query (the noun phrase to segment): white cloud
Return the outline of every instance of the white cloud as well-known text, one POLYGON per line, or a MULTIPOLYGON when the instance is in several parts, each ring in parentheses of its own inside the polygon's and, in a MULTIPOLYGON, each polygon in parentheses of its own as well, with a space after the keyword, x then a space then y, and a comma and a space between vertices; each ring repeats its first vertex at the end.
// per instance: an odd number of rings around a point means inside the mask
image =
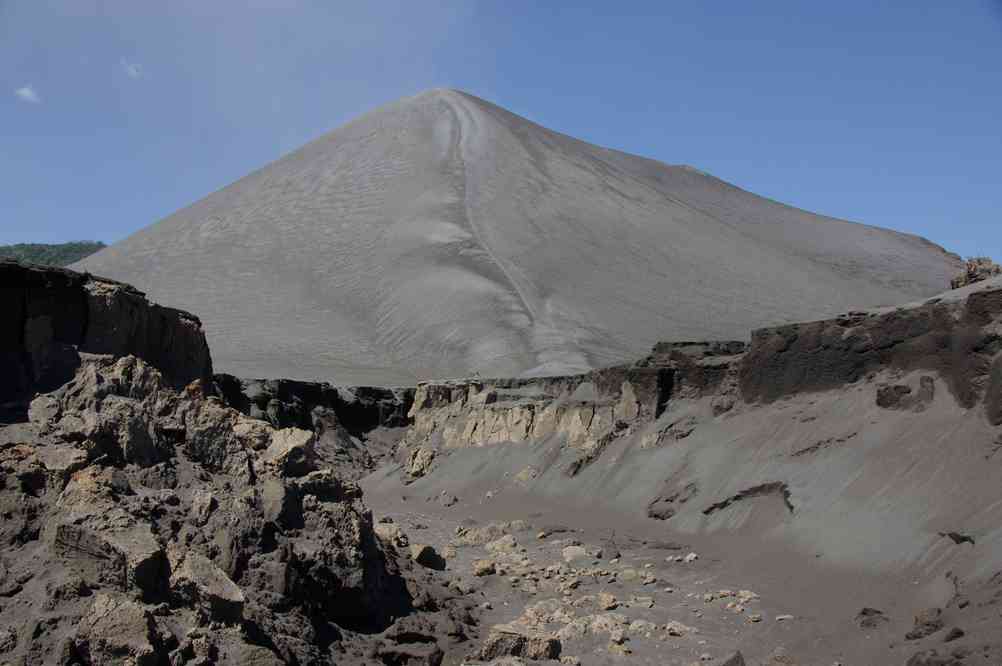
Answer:
POLYGON ((132 79, 138 79, 142 78, 144 74, 144 70, 141 64, 134 62, 130 62, 123 58, 122 57, 120 64, 123 70, 128 77, 132 79))
POLYGON ((41 99, 35 89, 30 85, 26 85, 19 88, 14 91, 14 95, 20 100, 28 103, 37 104, 41 103, 41 99))

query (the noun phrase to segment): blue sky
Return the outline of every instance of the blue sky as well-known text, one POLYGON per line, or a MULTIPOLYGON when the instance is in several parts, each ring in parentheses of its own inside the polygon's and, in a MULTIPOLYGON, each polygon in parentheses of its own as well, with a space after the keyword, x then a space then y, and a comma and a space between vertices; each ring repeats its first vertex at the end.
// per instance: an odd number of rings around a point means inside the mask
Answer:
POLYGON ((575 2, 422 0, 355 2, 276 0, 63 0, 0 0, 0 243, 123 238, 371 108, 436 86, 467 90, 552 128, 592 142, 673 163, 691 164, 759 194, 820 213, 921 234, 963 255, 1002 255, 1002 4, 999 0, 790 2, 575 2))

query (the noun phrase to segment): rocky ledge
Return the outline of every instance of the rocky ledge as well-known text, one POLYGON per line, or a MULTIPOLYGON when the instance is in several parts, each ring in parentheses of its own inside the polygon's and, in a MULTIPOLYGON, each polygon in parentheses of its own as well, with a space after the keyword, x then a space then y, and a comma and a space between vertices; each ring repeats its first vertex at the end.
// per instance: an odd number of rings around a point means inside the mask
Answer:
MULTIPOLYGON (((542 441, 556 436, 564 438, 568 447, 579 454, 565 469, 571 477, 599 456, 611 442, 637 433, 641 427, 659 418, 671 400, 714 395, 714 409, 721 413, 732 407, 736 390, 735 365, 746 347, 742 342, 659 343, 650 356, 633 365, 607 368, 580 375, 534 379, 472 380, 419 384, 410 413, 413 423, 401 443, 399 454, 410 476, 416 478, 427 473, 439 451, 507 442, 542 441)), ((652 446, 671 432, 649 434, 652 446)))
POLYGON ((35 393, 53 390, 70 380, 79 366, 81 353, 122 355, 134 354, 159 370, 169 385, 179 389, 195 379, 209 379, 212 374, 211 359, 199 319, 188 313, 151 303, 143 293, 125 284, 63 269, 25 264, 3 259, 0 263, 0 307, 5 314, 0 320, 0 364, 4 369, 4 378, 0 385, 0 422, 23 420, 28 404, 35 393))

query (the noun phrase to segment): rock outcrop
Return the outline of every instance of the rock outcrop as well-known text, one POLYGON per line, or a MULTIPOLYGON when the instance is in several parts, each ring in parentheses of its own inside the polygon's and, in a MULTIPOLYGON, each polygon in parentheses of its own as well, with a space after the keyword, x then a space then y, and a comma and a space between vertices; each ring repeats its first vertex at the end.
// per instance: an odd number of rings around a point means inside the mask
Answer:
POLYGON ((24 419, 28 404, 35 393, 52 391, 71 379, 79 366, 81 353, 109 354, 117 356, 136 355, 159 370, 168 385, 179 389, 195 379, 209 379, 212 374, 212 363, 199 319, 191 314, 152 303, 139 291, 125 284, 63 269, 24 264, 3 259, 0 263, 0 307, 5 314, 0 320, 0 365, 4 370, 4 378, 0 385, 0 422, 24 419))
POLYGON ((398 388, 334 386, 328 383, 306 382, 283 379, 243 379, 224 374, 215 375, 216 383, 226 404, 249 416, 267 421, 276 427, 296 427, 306 429, 316 429, 320 420, 333 418, 338 426, 358 438, 378 427, 393 428, 409 425, 408 413, 414 400, 414 388, 398 388))
POLYGON ((324 454, 341 475, 356 478, 373 470, 376 463, 403 434, 403 428, 410 423, 408 415, 415 393, 412 388, 349 387, 320 383, 286 380, 240 379, 230 375, 220 374, 215 376, 216 389, 225 404, 248 416, 265 421, 277 428, 297 428, 313 431, 316 439, 315 447, 324 454))
MULTIPOLYGON (((741 363, 740 384, 742 398, 749 402, 771 402, 790 395, 840 388, 881 370, 888 369, 903 373, 917 370, 939 373, 958 403, 967 408, 977 405, 986 395, 995 396, 999 390, 995 387, 997 371, 991 370, 1002 347, 1002 289, 987 289, 973 292, 964 299, 933 299, 921 305, 884 311, 851 313, 836 319, 764 329, 753 332, 750 348, 741 363)), ((990 412, 998 408, 989 404, 990 412)))
MULTIPOLYGON (((138 358, 80 354, 81 364, 71 382, 32 401, 30 422, 0 428, 0 567, 5 589, 0 621, 14 636, 0 648, 0 660, 13 663, 104 664, 294 664, 362 663, 373 650, 395 654, 392 626, 422 605, 430 632, 419 636, 436 653, 435 617, 449 618, 448 603, 428 596, 415 576, 410 557, 378 539, 358 486, 334 473, 310 430, 277 428, 222 405, 199 380, 176 392, 162 372, 138 358)), ((414 558, 427 567, 428 556, 414 558)))
MULTIPOLYGON (((409 414, 413 424, 403 439, 401 459, 411 477, 422 477, 432 467, 438 450, 482 446, 505 442, 546 441, 556 437, 579 455, 565 471, 572 476, 598 456, 613 441, 638 432, 641 427, 659 418, 671 399, 715 395, 715 409, 724 412, 731 408, 735 391, 734 364, 744 350, 742 342, 660 343, 650 356, 631 366, 617 366, 574 376, 531 379, 475 380, 419 384, 409 414)), ((678 433, 650 432, 648 442, 652 447, 664 438, 678 433)))
MULTIPOLYGON (((410 414, 413 422, 394 454, 404 482, 426 497, 457 496, 461 502, 504 503, 547 498, 670 522, 670 529, 683 533, 744 530, 806 540, 849 561, 881 566, 930 557, 942 562, 943 533, 969 535, 979 552, 1001 564, 996 520, 976 507, 992 506, 1000 498, 992 470, 1002 446, 1002 286, 991 281, 916 304, 848 314, 829 320, 755 330, 749 343, 661 343, 640 362, 575 376, 496 380, 478 379, 419 384, 410 414), (871 542, 839 539, 839 531, 872 529, 875 507, 898 530, 894 543, 879 548, 871 542), (943 478, 957 479, 947 499, 928 493, 929 485, 943 478)), ((371 482, 381 493, 394 487, 389 473, 371 482)))
POLYGON ((959 275, 951 280, 951 289, 956 289, 980 282, 1002 274, 1002 267, 991 259, 987 257, 974 257, 966 260, 964 267, 964 271, 959 275))

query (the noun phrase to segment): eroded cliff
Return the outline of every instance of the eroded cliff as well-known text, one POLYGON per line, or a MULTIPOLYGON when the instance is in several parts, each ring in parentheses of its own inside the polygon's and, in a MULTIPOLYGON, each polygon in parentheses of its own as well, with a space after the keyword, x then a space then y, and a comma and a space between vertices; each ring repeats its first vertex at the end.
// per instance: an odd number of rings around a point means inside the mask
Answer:
POLYGON ((0 421, 21 420, 34 393, 52 391, 69 381, 80 364, 80 353, 137 355, 159 370, 170 385, 179 388, 196 379, 209 379, 213 373, 211 359, 199 319, 192 314, 149 302, 143 293, 128 285, 63 269, 36 266, 3 259, 0 263, 0 305, 5 313, 0 322, 0 362, 5 370, 4 379, 0 384, 0 421))

